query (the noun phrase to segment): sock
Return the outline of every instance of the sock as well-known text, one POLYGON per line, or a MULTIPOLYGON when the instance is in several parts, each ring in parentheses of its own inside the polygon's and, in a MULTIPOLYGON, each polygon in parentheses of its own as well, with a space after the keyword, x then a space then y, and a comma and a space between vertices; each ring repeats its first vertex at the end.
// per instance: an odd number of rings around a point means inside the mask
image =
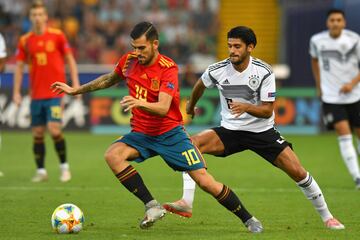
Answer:
POLYGON ((188 206, 192 208, 193 204, 194 198, 195 189, 196 185, 195 181, 191 178, 189 174, 185 172, 183 172, 183 194, 182 199, 186 202, 188 206))
POLYGON ((38 169, 42 169, 44 168, 45 150, 45 145, 42 137, 35 137, 34 140, 33 147, 33 151, 35 158, 36 165, 38 169))
POLYGON ((45 168, 38 168, 37 171, 38 174, 42 174, 43 175, 47 174, 47 172, 45 168))
POLYGON ((360 138, 357 138, 357 151, 360 156, 360 138))
POLYGON ((66 162, 66 146, 65 141, 62 135, 58 135, 60 136, 53 136, 54 144, 55 148, 61 164, 67 163, 66 162))
POLYGON ((65 171, 69 170, 69 164, 67 163, 64 163, 60 164, 60 169, 61 171, 65 171))
POLYGON ((141 177, 137 171, 130 165, 129 166, 119 173, 115 175, 121 183, 131 192, 145 204, 146 204, 154 199, 149 191, 145 185, 141 177))
POLYGON ((354 181, 356 178, 360 178, 360 173, 357 155, 352 139, 352 135, 343 135, 338 137, 339 145, 341 154, 344 162, 349 172, 353 179, 354 181))
POLYGON ((308 172, 306 178, 298 182, 297 183, 301 190, 307 198, 307 199, 311 201, 313 205, 321 217, 324 222, 332 218, 334 218, 333 217, 328 208, 325 200, 320 188, 316 182, 308 172))
POLYGON ((252 216, 245 208, 242 204, 239 199, 233 191, 229 188, 223 184, 223 188, 221 192, 216 198, 221 205, 222 205, 230 211, 234 213, 235 215, 241 219, 243 223, 244 223, 251 218, 252 218, 252 216))

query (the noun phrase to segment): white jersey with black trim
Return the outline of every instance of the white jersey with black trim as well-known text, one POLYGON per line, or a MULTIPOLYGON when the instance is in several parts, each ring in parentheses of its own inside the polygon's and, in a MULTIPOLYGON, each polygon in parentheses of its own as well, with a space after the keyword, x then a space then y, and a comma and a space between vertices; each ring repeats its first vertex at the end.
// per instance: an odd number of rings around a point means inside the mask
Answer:
POLYGON ((0 34, 0 58, 5 58, 7 56, 6 49, 5 41, 1 33, 0 34))
POLYGON ((350 82, 353 78, 359 74, 360 50, 360 39, 358 34, 349 30, 343 29, 339 38, 332 38, 329 33, 329 31, 323 31, 311 37, 309 51, 312 58, 317 58, 319 63, 320 73, 320 85, 322 93, 322 101, 327 103, 336 104, 347 104, 356 102, 360 100, 360 84, 358 84, 351 92, 346 94, 340 93, 340 90, 343 85, 350 82))
POLYGON ((221 106, 221 114, 222 118, 221 122, 221 126, 230 130, 240 130, 254 132, 260 132, 268 130, 274 126, 274 111, 270 118, 259 118, 246 113, 241 114, 237 119, 230 111, 228 103, 231 102, 238 102, 247 103, 255 105, 259 105, 263 102, 274 102, 276 89, 275 84, 275 77, 270 66, 264 62, 258 59, 250 57, 250 62, 246 69, 242 72, 236 71, 228 58, 224 60, 211 65, 210 65, 202 75, 201 78, 204 84, 208 88, 217 87, 219 91, 221 106))

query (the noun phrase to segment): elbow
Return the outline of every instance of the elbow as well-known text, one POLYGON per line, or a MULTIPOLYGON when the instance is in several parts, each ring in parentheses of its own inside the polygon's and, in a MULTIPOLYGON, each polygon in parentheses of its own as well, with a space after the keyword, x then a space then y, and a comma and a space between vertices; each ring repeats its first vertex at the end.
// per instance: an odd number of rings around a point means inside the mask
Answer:
POLYGON ((167 114, 169 110, 169 107, 164 107, 160 109, 159 108, 158 115, 161 117, 165 117, 167 114))
POLYGON ((268 118, 272 117, 273 113, 272 109, 271 111, 266 111, 264 114, 263 118, 269 119, 268 118))

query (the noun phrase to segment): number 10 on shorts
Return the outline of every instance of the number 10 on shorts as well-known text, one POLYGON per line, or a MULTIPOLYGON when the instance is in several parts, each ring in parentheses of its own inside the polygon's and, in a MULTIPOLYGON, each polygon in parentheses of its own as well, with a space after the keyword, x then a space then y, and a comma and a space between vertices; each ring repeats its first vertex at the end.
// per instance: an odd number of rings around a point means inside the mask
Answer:
POLYGON ((182 155, 185 156, 185 157, 187 161, 189 166, 196 164, 200 162, 200 160, 195 150, 196 149, 192 149, 182 152, 182 155))

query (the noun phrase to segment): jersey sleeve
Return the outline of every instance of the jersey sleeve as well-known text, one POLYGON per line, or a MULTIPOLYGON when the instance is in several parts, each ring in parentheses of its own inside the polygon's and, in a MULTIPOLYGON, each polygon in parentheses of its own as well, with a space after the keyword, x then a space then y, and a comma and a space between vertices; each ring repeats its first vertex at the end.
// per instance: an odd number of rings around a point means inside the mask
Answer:
POLYGON ((119 60, 115 67, 114 72, 118 74, 118 75, 121 79, 125 79, 125 77, 123 73, 123 70, 125 62, 127 58, 127 54, 126 54, 122 56, 119 60))
POLYGON ((274 73, 272 73, 270 74, 265 76, 265 78, 262 82, 260 92, 260 100, 264 102, 273 102, 275 101, 276 89, 275 81, 275 77, 274 73))
POLYGON ((15 57, 17 61, 23 61, 25 62, 27 58, 27 56, 25 48, 25 44, 26 44, 25 40, 21 38, 19 42, 18 43, 17 49, 16 50, 15 57))
POLYGON ((2 35, 0 33, 0 58, 5 58, 7 56, 6 49, 5 41, 2 35))
POLYGON ((162 75, 162 78, 160 82, 160 87, 159 91, 162 92, 164 92, 172 96, 176 95, 175 94, 178 90, 178 67, 176 66, 172 66, 174 67, 168 68, 166 69, 162 75))
POLYGON ((310 54, 312 58, 318 58, 318 53, 316 45, 314 41, 314 40, 313 36, 310 40, 309 49, 309 54, 310 54))
POLYGON ((68 42, 67 38, 66 38, 65 34, 61 33, 58 38, 60 50, 61 51, 63 55, 65 55, 72 52, 70 45, 68 42))
POLYGON ((209 68, 207 68, 200 78, 204 84, 206 88, 213 88, 215 86, 215 82, 213 78, 210 74, 209 68))

